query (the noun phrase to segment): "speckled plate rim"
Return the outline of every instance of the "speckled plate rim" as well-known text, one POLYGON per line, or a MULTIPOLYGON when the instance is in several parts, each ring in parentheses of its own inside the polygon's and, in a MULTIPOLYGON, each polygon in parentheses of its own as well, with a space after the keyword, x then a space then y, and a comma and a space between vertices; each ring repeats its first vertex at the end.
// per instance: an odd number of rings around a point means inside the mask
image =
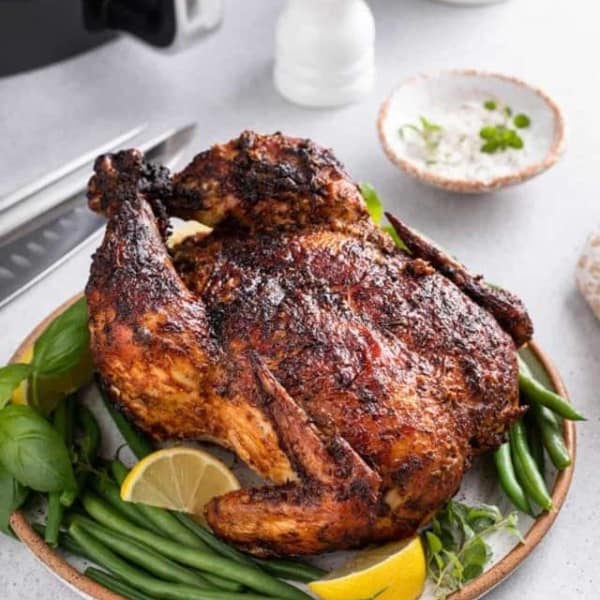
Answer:
POLYGON ((406 79, 396 86, 380 107, 377 122, 377 129, 380 142, 388 159, 409 175, 423 182, 452 192, 474 194, 490 192, 526 181, 552 167, 562 155, 566 147, 566 126, 562 111, 555 101, 544 91, 518 78, 495 72, 475 69, 449 69, 430 74, 419 74, 406 79), (391 101, 401 88, 448 75, 459 75, 477 78, 497 78, 531 90, 543 100, 552 112, 554 120, 554 134, 551 146, 544 159, 525 167, 511 174, 494 178, 488 181, 472 179, 453 179, 442 176, 420 167, 402 156, 391 147, 384 132, 384 125, 391 101))
MULTIPOLYGON (((576 454, 576 430, 573 422, 564 421, 564 433, 566 445, 573 458, 573 462, 571 466, 557 474, 552 491, 553 508, 535 521, 526 534, 524 543, 517 546, 487 571, 454 594, 447 600, 476 600, 507 578, 532 552, 553 524, 565 500, 573 476, 576 454)), ((40 562, 67 585, 85 597, 97 600, 124 600, 121 596, 96 583, 75 569, 63 556, 47 545, 41 537, 34 531, 21 511, 15 511, 10 517, 10 524, 15 534, 40 562)), ((24 352, 38 337, 50 321, 81 297, 81 292, 65 302, 38 324, 20 345, 9 361, 16 362, 24 352)), ((552 384, 559 394, 568 398, 568 393, 558 372, 537 344, 532 342, 527 345, 548 375, 552 384)))

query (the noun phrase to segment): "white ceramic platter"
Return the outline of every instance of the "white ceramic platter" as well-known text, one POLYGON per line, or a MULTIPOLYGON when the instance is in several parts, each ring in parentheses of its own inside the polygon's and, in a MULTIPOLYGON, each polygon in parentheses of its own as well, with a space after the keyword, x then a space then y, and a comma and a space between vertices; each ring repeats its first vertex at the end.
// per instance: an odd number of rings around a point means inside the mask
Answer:
MULTIPOLYGON (((493 550, 493 557, 484 573, 452 596, 451 600, 473 600, 482 596, 514 571, 542 539, 553 523, 565 499, 570 483, 574 466, 559 473, 547 472, 547 480, 552 493, 554 508, 535 521, 524 515, 520 515, 519 526, 525 540, 523 544, 516 543, 514 538, 500 533, 488 539, 493 550)), ((17 510, 11 517, 11 526, 16 534, 36 557, 55 575, 84 598, 96 600, 123 600, 119 596, 82 575, 86 562, 48 547, 30 526, 29 521, 44 521, 43 515, 38 508, 27 514, 17 510)), ((483 503, 497 505, 505 514, 512 509, 498 486, 493 466, 488 456, 477 461, 464 479, 457 498, 472 504, 483 503)), ((95 386, 89 386, 83 399, 96 416, 101 426, 103 436, 101 454, 106 457, 114 456, 124 442, 103 405, 95 386)), ((559 375, 548 360, 535 344, 531 344, 521 353, 539 379, 566 397, 567 393, 559 375)), ((232 468, 244 486, 256 485, 260 480, 232 454, 212 445, 202 445, 232 468)), ((77 296, 48 316, 24 341, 13 357, 12 361, 17 361, 53 318, 79 297, 77 296)), ((310 562, 327 569, 335 568, 347 559, 350 554, 341 552, 311 558, 310 562)), ((570 452, 575 458, 575 427, 571 422, 565 422, 564 431, 566 442, 570 452)), ((130 466, 134 461, 133 456, 126 447, 119 455, 130 466)), ((427 587, 421 600, 434 600, 431 587, 427 587)))

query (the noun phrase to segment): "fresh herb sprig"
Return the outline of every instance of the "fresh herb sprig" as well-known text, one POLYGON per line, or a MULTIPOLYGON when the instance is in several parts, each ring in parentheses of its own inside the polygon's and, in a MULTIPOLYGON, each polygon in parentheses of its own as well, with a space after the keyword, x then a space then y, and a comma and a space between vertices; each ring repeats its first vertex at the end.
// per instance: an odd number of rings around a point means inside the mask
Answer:
MULTIPOLYGON (((510 120, 513 112, 509 106, 501 104, 495 100, 489 99, 483 103, 484 108, 490 111, 500 111, 504 117, 504 122, 494 126, 486 126, 482 128, 479 133, 484 142, 480 149, 484 153, 492 154, 505 151, 510 148, 518 150, 524 148, 524 142, 517 130, 512 128, 510 120)), ((520 113, 512 118, 512 125, 518 129, 526 128, 530 126, 531 122, 530 118, 524 113, 520 113)))
POLYGON ((11 513, 22 505, 27 498, 29 491, 26 487, 20 484, 6 468, 0 462, 0 531, 6 534, 10 533, 8 525, 11 513))
POLYGON ((372 221, 377 225, 380 225, 384 212, 384 208, 378 194, 373 185, 367 182, 361 182, 358 186, 367 206, 368 211, 372 221))
POLYGON ((87 324, 87 305, 83 297, 53 320, 36 341, 31 362, 13 364, 0 368, 0 530, 8 532, 8 520, 12 511, 20 507, 26 499, 29 489, 40 492, 69 492, 77 488, 69 451, 65 442, 46 418, 53 406, 42 406, 38 386, 40 378, 47 379, 63 375, 79 363, 83 354, 89 350, 89 334, 87 324), (9 404, 13 391, 27 378, 32 391, 27 405, 17 405, 9 404))
POLYGON ((426 154, 428 164, 434 164, 436 161, 436 151, 439 144, 443 129, 441 125, 432 122, 423 116, 419 117, 420 124, 406 124, 401 126, 399 130, 399 134, 402 139, 405 139, 405 132, 410 131, 414 132, 422 139, 426 154))
POLYGON ((372 221, 390 236, 398 247, 408 252, 408 249, 398 235, 394 228, 390 225, 381 226, 381 221, 384 214, 384 209, 383 204, 375 188, 370 183, 364 182, 360 182, 359 188, 367 206, 368 211, 372 221))
POLYGON ((25 364, 17 363, 7 365, 4 367, 0 368, 0 409, 4 407, 9 401, 13 392, 20 384, 20 383, 30 375, 32 369, 30 364, 25 364))
POLYGON ((502 125, 496 126, 486 126, 481 129, 479 135, 485 142, 481 147, 481 152, 492 154, 500 151, 504 151, 510 148, 517 149, 521 149, 525 146, 523 140, 515 130, 506 127, 502 125))
MULTIPOLYGON (((42 410, 39 388, 39 379, 59 377, 77 365, 83 354, 89 347, 89 331, 87 325, 87 306, 85 298, 81 298, 52 321, 48 327, 35 342, 33 356, 31 363, 19 363, 8 365, 0 369, 0 408, 8 403, 13 392, 23 380, 28 379, 31 389, 31 405, 38 410, 42 410)), ((50 412, 51 407, 44 407, 46 412, 50 412)))
POLYGON ((430 528, 423 535, 426 550, 428 574, 435 584, 435 598, 444 599, 450 594, 481 574, 492 555, 491 549, 485 538, 496 531, 504 531, 514 536, 522 542, 523 538, 517 527, 518 517, 516 511, 504 517, 497 507, 488 505, 470 506, 450 499, 446 506, 435 515, 430 528))

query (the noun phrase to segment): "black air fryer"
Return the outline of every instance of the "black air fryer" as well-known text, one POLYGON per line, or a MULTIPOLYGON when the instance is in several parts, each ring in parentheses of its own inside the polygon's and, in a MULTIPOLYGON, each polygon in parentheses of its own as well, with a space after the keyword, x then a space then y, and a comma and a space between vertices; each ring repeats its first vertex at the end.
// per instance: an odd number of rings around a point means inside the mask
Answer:
POLYGON ((222 0, 0 0, 0 77, 14 74, 50 64, 91 49, 115 37, 116 32, 126 32, 151 45, 163 49, 178 50, 201 38, 205 33, 215 28, 222 18, 222 0))

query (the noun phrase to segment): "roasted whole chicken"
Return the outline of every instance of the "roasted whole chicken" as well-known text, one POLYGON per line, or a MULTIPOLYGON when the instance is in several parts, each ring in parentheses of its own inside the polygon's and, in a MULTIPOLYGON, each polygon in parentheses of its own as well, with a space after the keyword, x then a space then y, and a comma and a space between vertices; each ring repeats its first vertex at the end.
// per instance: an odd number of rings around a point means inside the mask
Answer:
POLYGON ((320 553, 409 536, 455 493, 474 456, 498 447, 511 423, 522 415, 518 397, 516 349, 532 337, 532 324, 521 302, 510 293, 490 287, 394 217, 387 216, 408 250, 401 250, 370 218, 359 190, 332 153, 305 139, 245 132, 239 138, 199 154, 187 168, 171 178, 167 169, 145 163, 136 149, 98 157, 89 187, 89 206, 109 219, 104 240, 95 254, 87 287, 93 354, 101 382, 112 399, 137 427, 158 440, 207 440, 228 448, 268 482, 262 487, 240 490, 213 499, 205 510, 209 524, 219 536, 243 550, 260 556, 320 553), (167 247, 170 216, 196 220, 213 228, 167 247))

